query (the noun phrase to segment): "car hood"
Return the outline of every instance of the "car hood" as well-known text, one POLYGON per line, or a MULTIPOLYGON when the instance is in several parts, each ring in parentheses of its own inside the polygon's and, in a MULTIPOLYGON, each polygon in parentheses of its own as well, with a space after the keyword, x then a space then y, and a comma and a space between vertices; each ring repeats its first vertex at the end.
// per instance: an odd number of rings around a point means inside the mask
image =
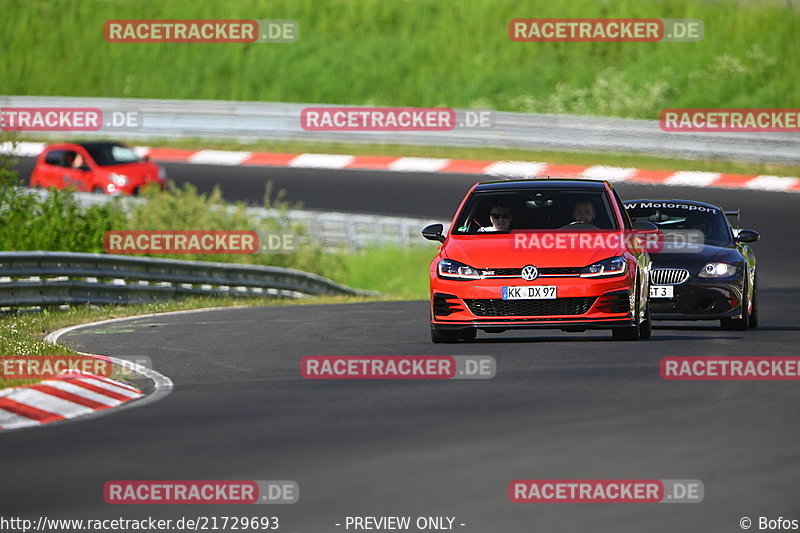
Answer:
POLYGON ((741 262, 743 259, 737 248, 730 246, 717 246, 704 244, 706 245, 697 245, 689 251, 676 250, 659 252, 649 252, 654 263, 658 263, 703 262, 713 261, 726 262, 741 262))
MULTIPOLYGON (((507 234, 451 235, 443 246, 443 255, 447 258, 478 268, 519 268, 529 265, 546 268, 559 267, 584 267, 601 260, 621 255, 626 251, 625 247, 618 244, 595 246, 585 249, 556 246, 531 246, 530 233, 509 233, 507 234)), ((544 243, 544 233, 537 234, 540 243, 544 243)), ((559 232, 550 232, 549 235, 557 236, 559 232)))

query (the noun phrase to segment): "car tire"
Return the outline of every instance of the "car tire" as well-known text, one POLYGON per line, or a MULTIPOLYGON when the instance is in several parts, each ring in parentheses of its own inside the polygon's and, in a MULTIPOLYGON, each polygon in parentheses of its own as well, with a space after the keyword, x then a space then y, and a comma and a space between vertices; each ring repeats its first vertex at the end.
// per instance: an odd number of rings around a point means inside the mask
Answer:
POLYGON ((460 336, 458 331, 453 331, 441 330, 431 326, 431 341, 434 343, 453 343, 458 342, 460 336))
POLYGON ((759 324, 758 311, 757 282, 754 283, 752 302, 752 311, 749 316, 748 324, 748 328, 752 329, 758 327, 759 324))
POLYGON ((477 330, 474 328, 470 328, 470 329, 462 331, 461 339, 465 342, 471 342, 475 341, 477 333, 477 330))
MULTIPOLYGON (((612 329, 612 339, 618 341, 636 341, 642 339, 650 338, 652 325, 650 313, 649 302, 648 303, 644 321, 635 325, 616 328, 612 329)), ((637 301, 634 315, 638 320, 639 312, 639 299, 637 294, 637 301)))
POLYGON ((652 322, 650 310, 648 302, 647 309, 645 315, 645 319, 639 326, 639 338, 643 340, 650 338, 652 331, 652 322))
POLYGON ((747 287, 745 286, 743 293, 745 299, 742 303, 742 318, 725 318, 720 320, 720 326, 723 331, 743 331, 748 329, 749 323, 749 319, 747 295, 747 287))
POLYGON ((461 341, 470 342, 475 340, 477 331, 473 328, 461 331, 441 330, 432 326, 431 327, 431 339, 433 343, 455 343, 461 341))
POLYGON ((100 187, 95 186, 91 191, 94 194, 105 194, 105 191, 100 187))

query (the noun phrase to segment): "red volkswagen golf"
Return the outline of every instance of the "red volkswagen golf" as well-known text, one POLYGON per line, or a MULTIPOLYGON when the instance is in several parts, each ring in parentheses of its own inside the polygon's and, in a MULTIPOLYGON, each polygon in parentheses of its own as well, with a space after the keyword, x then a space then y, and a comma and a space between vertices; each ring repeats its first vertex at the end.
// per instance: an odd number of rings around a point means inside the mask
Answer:
POLYGON ((73 188, 79 191, 112 194, 137 194, 145 186, 156 186, 163 190, 166 185, 167 174, 163 168, 145 158, 141 158, 130 148, 119 142, 95 142, 69 143, 48 145, 38 157, 30 179, 30 186, 37 187, 73 188))
POLYGON ((477 183, 464 198, 446 236, 441 224, 428 226, 421 232, 425 238, 443 242, 430 267, 430 308, 432 341, 436 343, 474 340, 479 329, 490 334, 510 329, 553 328, 575 332, 590 329, 610 329, 615 340, 647 339, 650 335, 649 286, 650 260, 641 235, 657 231, 656 226, 645 222, 633 226, 621 201, 611 185, 604 181, 577 180, 526 179, 477 183))

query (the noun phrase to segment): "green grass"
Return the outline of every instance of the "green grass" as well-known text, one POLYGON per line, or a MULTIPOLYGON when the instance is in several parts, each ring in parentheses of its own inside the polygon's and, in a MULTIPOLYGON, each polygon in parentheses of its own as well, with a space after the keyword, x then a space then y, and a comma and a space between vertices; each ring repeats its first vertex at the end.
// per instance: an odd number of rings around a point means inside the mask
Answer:
POLYGON ((428 299, 428 285, 429 281, 428 266, 436 254, 436 245, 432 242, 429 247, 418 247, 401 249, 393 248, 374 248, 344 256, 345 266, 344 275, 336 280, 350 286, 373 290, 395 297, 411 299, 428 299))
POLYGON ((761 2, 689 0, 618 0, 613 2, 530 0, 222 0, 213 2, 142 0, 136 2, 121 0, 0 0, 3 53, 0 57, 0 94, 240 100, 392 105, 474 107, 507 110, 655 118, 664 107, 800 107, 799 15, 782 1, 761 2), (300 40, 290 44, 111 44, 102 39, 102 25, 107 19, 184 19, 219 18, 294 19, 300 23, 300 40), (511 18, 583 18, 602 17, 697 18, 705 21, 705 39, 694 43, 518 43, 510 41, 506 29, 511 18))

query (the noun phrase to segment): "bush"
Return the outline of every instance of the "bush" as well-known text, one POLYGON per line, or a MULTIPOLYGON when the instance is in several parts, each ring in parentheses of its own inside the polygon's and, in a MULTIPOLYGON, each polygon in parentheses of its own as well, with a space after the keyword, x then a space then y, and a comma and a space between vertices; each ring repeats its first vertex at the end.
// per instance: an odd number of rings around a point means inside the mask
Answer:
MULTIPOLYGON (((113 230, 199 230, 256 231, 263 235, 278 232, 290 232, 302 238, 306 232, 306 228, 297 225, 287 226, 280 215, 295 207, 282 200, 282 190, 273 198, 271 186, 267 186, 264 198, 264 207, 277 211, 276 217, 261 219, 247 213, 247 206, 243 203, 230 204, 225 201, 218 187, 206 194, 200 193, 190 184, 184 184, 182 188, 173 188, 167 194, 156 191, 144 194, 144 201, 134 206, 124 222, 113 230)), ((157 256, 179 259, 227 262, 287 267, 330 276, 343 275, 344 263, 337 254, 326 254, 322 246, 312 243, 303 243, 298 246, 296 252, 289 254, 199 254, 161 255, 157 256)))

